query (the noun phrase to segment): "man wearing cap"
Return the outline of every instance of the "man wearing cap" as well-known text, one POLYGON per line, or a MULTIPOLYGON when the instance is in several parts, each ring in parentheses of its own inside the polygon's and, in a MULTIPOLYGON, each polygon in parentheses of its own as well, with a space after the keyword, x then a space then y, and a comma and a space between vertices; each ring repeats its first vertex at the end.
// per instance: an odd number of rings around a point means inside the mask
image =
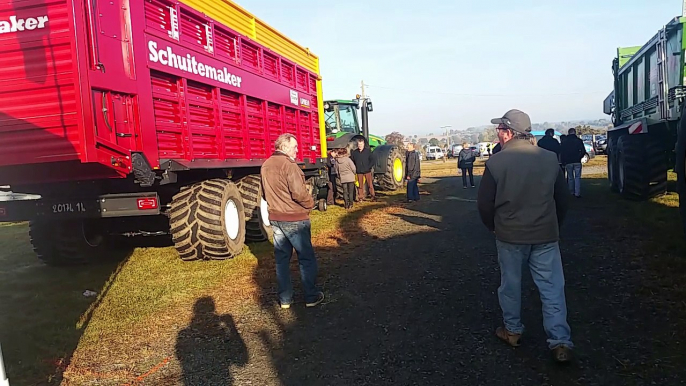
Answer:
POLYGON ((519 346, 524 327, 521 321, 521 289, 522 267, 527 264, 539 291, 542 304, 544 327, 554 359, 559 362, 568 362, 571 358, 572 341, 570 328, 567 322, 567 312, 564 288, 565 284, 559 244, 559 227, 565 216, 569 194, 555 154, 530 143, 531 121, 527 114, 518 110, 510 110, 501 118, 492 119, 492 123, 497 124, 497 134, 503 149, 487 161, 478 194, 478 207, 482 220, 488 229, 495 233, 501 277, 501 284, 498 290, 499 301, 503 314, 504 326, 496 329, 496 336, 512 346, 519 346))

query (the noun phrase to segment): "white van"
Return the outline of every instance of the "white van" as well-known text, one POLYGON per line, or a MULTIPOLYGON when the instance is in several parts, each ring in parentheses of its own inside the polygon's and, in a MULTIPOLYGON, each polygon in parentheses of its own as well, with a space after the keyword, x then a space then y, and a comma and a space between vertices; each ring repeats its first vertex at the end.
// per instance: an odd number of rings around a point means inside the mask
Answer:
POLYGON ((443 149, 437 146, 429 146, 427 149, 426 154, 427 160, 435 160, 442 159, 444 156, 443 149))

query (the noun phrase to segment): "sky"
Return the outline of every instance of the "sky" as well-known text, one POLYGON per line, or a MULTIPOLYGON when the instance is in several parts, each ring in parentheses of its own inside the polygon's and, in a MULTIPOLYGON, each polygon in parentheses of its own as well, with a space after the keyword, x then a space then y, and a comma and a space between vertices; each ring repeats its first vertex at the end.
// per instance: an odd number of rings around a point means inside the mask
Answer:
POLYGON ((643 45, 665 24, 682 13, 680 0, 428 0, 416 1, 363 0, 331 1, 236 0, 241 6, 319 56, 324 99, 350 99, 360 92, 361 80, 367 85, 366 92, 373 102, 375 111, 370 114, 370 132, 381 135, 396 131, 406 134, 438 133, 441 126, 450 125, 454 130, 490 124, 490 119, 502 115, 513 107, 528 113, 534 123, 607 118, 602 112, 603 99, 612 91, 611 63, 619 46, 643 45))

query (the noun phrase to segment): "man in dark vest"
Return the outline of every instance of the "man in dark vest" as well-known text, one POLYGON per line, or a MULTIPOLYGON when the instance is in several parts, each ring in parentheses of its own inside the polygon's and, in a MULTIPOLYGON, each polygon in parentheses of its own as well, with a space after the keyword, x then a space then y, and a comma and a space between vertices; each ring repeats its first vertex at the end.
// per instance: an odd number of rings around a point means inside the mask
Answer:
POLYGON ((496 330, 497 337, 512 346, 518 346, 524 329, 521 319, 521 290, 523 265, 527 264, 539 291, 542 304, 544 328, 548 337, 548 344, 556 361, 565 362, 570 361, 572 345, 570 328, 567 322, 567 311, 564 287, 565 283, 559 245, 559 227, 566 213, 569 194, 556 155, 531 144, 531 121, 527 114, 518 110, 510 110, 501 118, 492 119, 492 123, 497 124, 498 136, 502 144, 502 150, 487 160, 478 195, 478 207, 482 221, 495 235, 501 276, 501 283, 498 293, 504 324, 496 330))

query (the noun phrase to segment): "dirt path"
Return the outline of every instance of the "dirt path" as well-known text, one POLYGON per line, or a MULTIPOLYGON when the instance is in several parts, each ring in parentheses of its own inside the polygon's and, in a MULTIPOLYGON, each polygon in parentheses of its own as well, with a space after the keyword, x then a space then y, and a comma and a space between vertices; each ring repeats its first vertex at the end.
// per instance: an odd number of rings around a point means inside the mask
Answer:
POLYGON ((592 201, 575 201, 568 221, 563 230, 562 243, 570 320, 578 361, 569 367, 559 367, 550 361, 541 322, 540 300, 528 274, 523 286, 523 317, 527 330, 522 348, 507 348, 492 335, 501 320, 496 291, 500 281, 493 238, 481 224, 475 207, 476 189, 463 190, 457 178, 445 178, 425 181, 428 192, 419 204, 395 204, 390 207, 371 209, 359 219, 360 232, 340 235, 336 245, 318 252, 324 256, 336 255, 336 262, 323 268, 321 274, 329 299, 322 307, 310 311, 301 304, 284 313, 273 305, 272 283, 264 283, 263 307, 234 318, 251 358, 235 368, 226 384, 247 385, 560 385, 675 384, 686 380, 684 329, 673 308, 658 307, 641 293, 645 267, 631 259, 643 246, 620 228, 606 233, 608 225, 601 208, 592 201))

